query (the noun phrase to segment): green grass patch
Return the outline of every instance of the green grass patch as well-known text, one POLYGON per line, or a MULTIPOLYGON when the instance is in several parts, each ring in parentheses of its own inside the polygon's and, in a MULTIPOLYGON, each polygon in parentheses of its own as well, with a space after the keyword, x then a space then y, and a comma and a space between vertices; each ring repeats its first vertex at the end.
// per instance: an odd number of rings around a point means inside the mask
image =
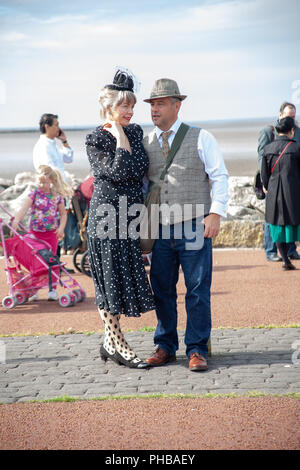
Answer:
MULTIPOLYGON (((34 333, 22 333, 4 334, 0 334, 0 338, 11 337, 21 337, 36 336, 36 337, 49 335, 54 336, 66 335, 75 334, 83 334, 89 336, 95 334, 104 334, 104 330, 90 331, 85 331, 69 329, 65 331, 55 332, 51 331, 47 333, 36 332, 34 333)), ((212 328, 212 331, 217 330, 228 330, 251 329, 265 329, 288 328, 300 328, 300 323, 293 323, 292 324, 282 325, 275 325, 273 324, 265 325, 243 326, 240 327, 236 326, 226 326, 222 327, 212 328)), ((139 329, 135 330, 131 329, 122 329, 123 333, 134 332, 154 332, 156 328, 151 326, 149 327, 143 327, 139 329)), ((178 328, 178 331, 185 331, 181 328, 178 328)))
MULTIPOLYGON (((296 392, 295 393, 277 394, 267 393, 253 390, 243 394, 239 394, 234 392, 225 394, 219 393, 193 394, 169 394, 159 393, 147 394, 125 395, 120 395, 112 396, 110 395, 88 398, 65 396, 52 398, 41 400, 35 400, 25 401, 21 403, 70 403, 77 402, 96 401, 119 400, 128 400, 137 399, 141 400, 154 399, 207 399, 230 398, 234 399, 243 398, 249 398, 253 399, 265 397, 290 398, 300 400, 300 393, 296 392)), ((0 403, 0 405, 4 405, 6 403, 0 403)))

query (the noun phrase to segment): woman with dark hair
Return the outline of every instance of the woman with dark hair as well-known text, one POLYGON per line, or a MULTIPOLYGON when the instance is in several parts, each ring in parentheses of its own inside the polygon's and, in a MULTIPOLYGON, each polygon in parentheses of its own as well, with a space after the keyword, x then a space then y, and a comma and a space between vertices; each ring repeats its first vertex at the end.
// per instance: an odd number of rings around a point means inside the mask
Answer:
POLYGON ((126 223, 121 212, 125 202, 126 209, 134 204, 143 204, 142 181, 149 164, 148 158, 142 143, 143 131, 138 124, 130 124, 136 99, 134 92, 134 79, 130 73, 119 70, 114 77, 113 83, 105 86, 100 93, 100 115, 104 120, 103 124, 97 127, 86 139, 86 148, 94 179, 94 190, 90 204, 88 228, 88 249, 91 272, 94 283, 96 297, 95 301, 105 328, 104 342, 100 349, 101 358, 105 360, 110 359, 131 368, 146 368, 150 365, 138 358, 126 341, 121 330, 119 321, 122 314, 128 317, 140 317, 141 313, 155 309, 151 290, 145 270, 141 252, 139 238, 131 237, 128 232, 130 222, 134 219, 127 214, 126 223))
POLYGON ((266 197, 266 222, 270 224, 270 232, 273 240, 277 245, 283 261, 283 270, 292 270, 296 269, 287 256, 287 243, 295 241, 300 241, 300 209, 299 198, 300 176, 300 145, 293 140, 295 125, 294 119, 290 117, 285 117, 279 121, 276 127, 277 135, 274 141, 265 147, 263 157, 261 174, 263 184, 267 192, 266 197))

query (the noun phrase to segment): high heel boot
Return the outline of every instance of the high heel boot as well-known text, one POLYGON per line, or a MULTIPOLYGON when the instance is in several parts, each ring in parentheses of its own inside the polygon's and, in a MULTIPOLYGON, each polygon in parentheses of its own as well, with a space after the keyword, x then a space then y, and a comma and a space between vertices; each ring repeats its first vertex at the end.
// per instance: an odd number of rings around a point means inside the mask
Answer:
POLYGON ((99 312, 105 326, 105 335, 104 344, 100 350, 101 357, 107 360, 107 358, 131 368, 148 368, 149 364, 138 358, 125 339, 119 325, 120 315, 112 315, 107 311, 99 309, 99 312))

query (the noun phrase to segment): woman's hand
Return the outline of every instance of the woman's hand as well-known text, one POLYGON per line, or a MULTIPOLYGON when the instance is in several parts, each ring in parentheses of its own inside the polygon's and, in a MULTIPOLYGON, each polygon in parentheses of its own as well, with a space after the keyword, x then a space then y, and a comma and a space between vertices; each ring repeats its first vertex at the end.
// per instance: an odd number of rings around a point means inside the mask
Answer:
POLYGON ((125 134, 122 126, 116 121, 111 120, 107 120, 103 125, 104 129, 109 132, 116 138, 117 142, 117 148, 122 148, 126 150, 130 153, 132 153, 130 145, 126 135, 125 134))
POLYGON ((117 122, 112 120, 108 120, 103 124, 103 128, 111 133, 117 140, 119 139, 121 135, 124 135, 124 132, 122 126, 117 122))

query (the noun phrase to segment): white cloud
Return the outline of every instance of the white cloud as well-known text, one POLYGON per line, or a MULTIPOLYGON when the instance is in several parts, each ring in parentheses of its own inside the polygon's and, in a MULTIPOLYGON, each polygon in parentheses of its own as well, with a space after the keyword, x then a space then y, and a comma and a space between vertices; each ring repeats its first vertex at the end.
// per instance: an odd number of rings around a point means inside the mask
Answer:
POLYGON ((35 17, 35 21, 37 21, 43 24, 47 24, 70 23, 82 22, 88 19, 88 15, 75 15, 65 14, 67 15, 53 16, 52 17, 45 19, 36 19, 35 17))
POLYGON ((23 40, 27 38, 27 35, 24 34, 19 32, 14 31, 10 31, 0 36, 0 40, 1 39, 4 41, 11 42, 15 42, 23 40))
POLYGON ((63 42, 58 41, 54 40, 41 40, 39 41, 33 41, 28 44, 33 48, 44 49, 60 48, 63 46, 63 42))

